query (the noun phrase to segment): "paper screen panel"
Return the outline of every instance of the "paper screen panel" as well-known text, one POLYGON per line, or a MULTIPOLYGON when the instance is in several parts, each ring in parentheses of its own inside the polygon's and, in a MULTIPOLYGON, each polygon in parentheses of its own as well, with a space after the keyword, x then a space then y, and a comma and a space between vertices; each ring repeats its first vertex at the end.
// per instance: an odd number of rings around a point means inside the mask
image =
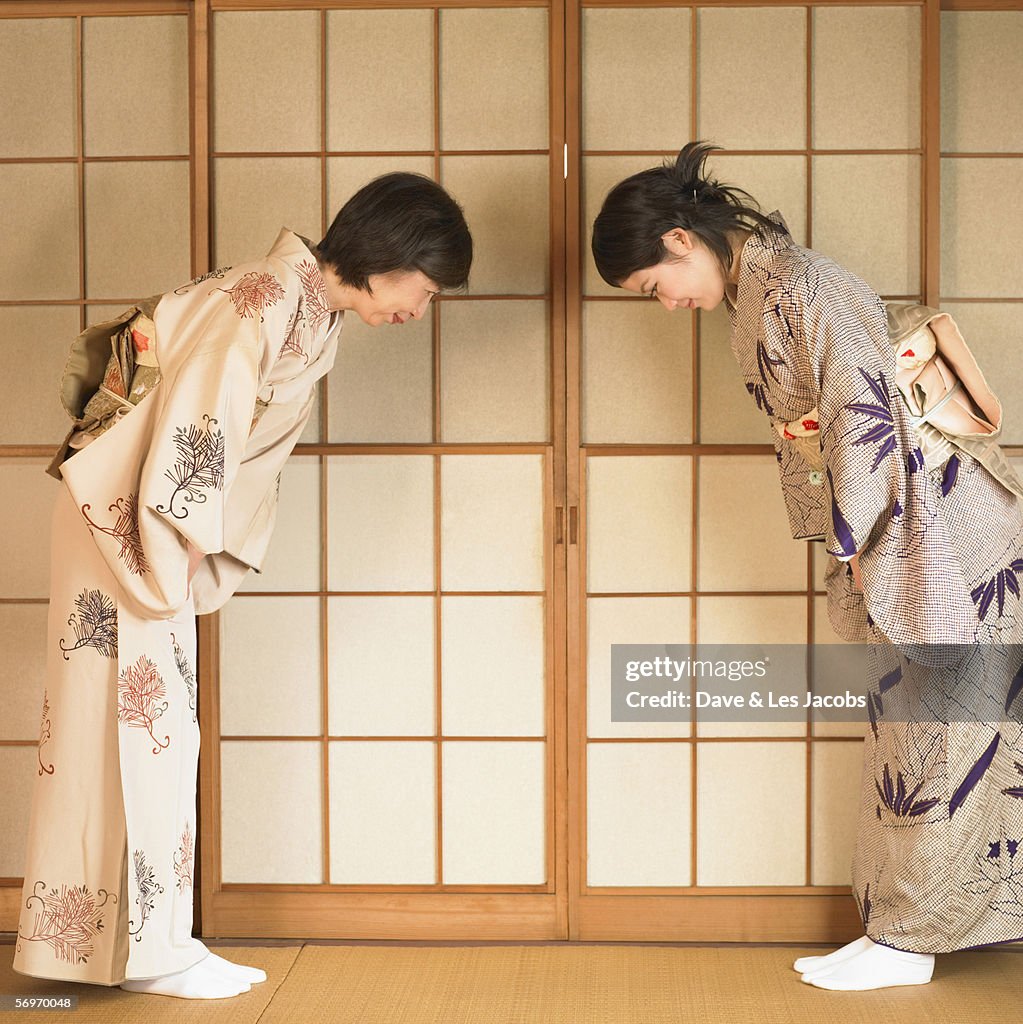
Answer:
POLYGON ((442 183, 462 207, 473 238, 474 250, 468 290, 469 294, 544 294, 549 288, 549 258, 548 159, 546 155, 485 156, 442 157, 441 169, 442 183))
MULTIPOLYGON (((697 599, 697 643, 701 645, 743 645, 745 649, 717 655, 726 659, 749 659, 751 653, 745 645, 764 644, 763 654, 770 658, 771 644, 805 645, 807 638, 806 597, 762 597, 702 596, 697 599)), ((781 721, 767 720, 752 709, 743 721, 710 721, 711 710, 706 711, 707 721, 700 719, 704 713, 697 709, 696 734, 701 737, 746 736, 797 736, 806 734, 805 713, 790 715, 791 720, 781 721)), ((803 693, 807 688, 807 678, 805 672, 776 681, 789 693, 803 693)), ((746 693, 771 680, 746 679, 737 684, 737 692, 746 693)))
POLYGON ((321 800, 323 771, 321 742, 291 741, 223 741, 220 745, 221 773, 221 861, 223 882, 315 884, 323 881, 321 800))
POLYGON ((432 742, 331 742, 330 747, 330 869, 332 884, 433 884, 436 871, 435 750, 432 742))
POLYGON ((278 157, 274 158, 220 158, 214 161, 213 189, 214 261, 217 266, 227 266, 260 259, 270 250, 282 227, 287 227, 315 244, 320 241, 321 208, 319 159, 278 157))
POLYGON ((0 20, 0 93, 5 98, 0 107, 0 157, 75 156, 76 152, 75 20, 70 18, 9 19, 0 20))
POLYGON ((288 152, 320 150, 320 14, 314 11, 215 12, 212 27, 212 137, 216 152, 288 152))
MULTIPOLYGON (((17 604, 0 602, 0 651, 4 652, 0 664, 0 704, 4 709, 0 721, 0 740, 37 740, 40 732, 40 714, 44 690, 47 648, 47 620, 48 606, 44 604, 17 604)), ((74 641, 73 631, 69 628, 69 640, 74 641)))
POLYGON ((688 443, 692 441, 692 315, 682 310, 671 316, 658 302, 590 302, 583 305, 582 389, 582 431, 584 443, 688 443))
POLYGON ((1016 242, 1023 230, 1023 204, 1016 199, 1023 188, 1023 158, 975 159, 942 159, 941 166, 941 293, 949 299, 965 297, 1023 297, 1023 266, 1017 253, 1016 242))
POLYGON ((48 597, 50 584, 50 528, 54 502, 57 495, 57 482, 44 472, 50 459, 0 459, 0 494, 17 495, 17 501, 5 501, 0 517, 0 536, 4 537, 0 550, 3 560, 2 597, 31 598, 48 597))
POLYGON ((320 586, 320 465, 317 457, 292 456, 286 463, 281 473, 276 524, 261 573, 249 572, 239 591, 318 591, 320 586))
POLYGON ((4 225, 5 241, 0 250, 0 300, 68 299, 80 297, 78 231, 79 217, 75 167, 71 164, 32 163, 28 164, 0 164, 0 219, 4 225))
POLYGON ((858 741, 816 743, 812 745, 812 760, 811 883, 815 885, 851 885, 851 867, 855 843, 861 792, 861 775, 863 768, 863 744, 858 741))
POLYGON ((697 884, 704 886, 755 885, 803 885, 805 880, 806 850, 806 744, 798 741, 755 742, 699 744, 697 758, 697 884))
POLYGON ((545 745, 542 741, 520 742, 489 742, 461 741, 444 743, 442 752, 443 826, 443 882, 449 884, 542 884, 545 879, 545 745))
POLYGON ((731 149, 802 149, 806 142, 806 9, 797 7, 752 8, 702 8, 697 16, 698 86, 698 135, 731 149), (736 64, 738 54, 749 56, 736 64))
POLYGON ((433 19, 430 10, 346 10, 327 13, 327 149, 335 151, 433 149, 433 19))
POLYGON ((179 16, 152 16, 148 17, 96 17, 83 19, 83 65, 84 143, 86 156, 165 155, 189 153, 189 66, 188 17, 179 16))
POLYGON ((544 610, 542 597, 464 597, 443 597, 441 608, 442 652, 442 733, 457 736, 479 735, 540 736, 544 735, 544 610))
POLYGON ((441 375, 441 440, 445 442, 543 442, 549 438, 548 410, 549 370, 549 305, 543 301, 516 300, 443 303, 440 315, 441 375))
POLYGON ((813 158, 814 191, 813 200, 813 247, 861 278, 879 295, 916 295, 920 287, 920 156, 894 154, 890 155, 820 156, 813 158))
POLYGON ((434 734, 435 654, 435 602, 433 597, 375 596, 329 597, 328 606, 329 695, 329 735, 372 736, 434 734))
POLYGON ((698 542, 699 546, 699 589, 711 591, 776 590, 803 590, 806 585, 805 543, 792 540, 781 492, 777 464, 773 456, 737 455, 701 458, 700 462, 698 542))
POLYGON ((543 458, 539 455, 446 455, 441 457, 441 566, 443 590, 541 590, 544 586, 543 557, 543 458))
POLYGON ((0 805, 0 877, 19 878, 23 876, 32 795, 38 767, 37 752, 34 747, 16 747, 0 746, 0 775, 4 780, 4 793, 0 805))
POLYGON ((814 8, 813 63, 813 147, 820 149, 903 149, 921 146, 920 127, 921 73, 921 7, 851 7, 814 8))
POLYGON ((0 331, 5 359, 10 367, 18 367, 17 386, 5 389, 4 401, 0 406, 0 444, 56 444, 62 440, 72 423, 59 398, 59 388, 69 349, 79 331, 79 310, 77 306, 0 306, 0 331))
POLYGON ((591 457, 587 459, 586 510, 587 565, 586 582, 587 592, 664 591, 687 591, 691 585, 691 497, 692 475, 691 459, 681 455, 591 457))
POLYGON ((370 328, 353 312, 347 312, 333 370, 327 377, 329 401, 329 441, 336 443, 430 442, 432 438, 432 318, 428 316, 419 321, 411 320, 400 326, 385 325, 370 328))
POLYGON ((355 455, 328 457, 328 502, 329 590, 433 590, 433 459, 429 456, 355 455))
POLYGON ((764 212, 779 211, 797 244, 806 245, 807 192, 806 187, 807 161, 803 155, 734 155, 726 153, 716 153, 707 159, 707 173, 725 184, 736 186, 749 193, 764 212))
POLYGON ((586 842, 586 881, 589 886, 682 886, 690 885, 690 748, 688 744, 589 743, 587 747, 586 842))
POLYGON ((229 602, 221 612, 220 726, 222 735, 321 735, 320 603, 318 598, 290 596, 241 599, 229 602))
POLYGON ((539 149, 548 147, 548 15, 546 9, 441 10, 440 21, 440 145, 444 150, 479 149, 539 149), (499 45, 481 45, 481 40, 499 41, 499 45))
POLYGON ((91 298, 137 298, 166 292, 191 279, 189 183, 189 164, 184 161, 151 161, 143 162, 98 162, 85 165, 85 193, 86 293, 91 298))
POLYGON ((1023 10, 999 11, 943 11, 941 15, 941 148, 947 152, 983 152, 1018 151, 1023 147, 1023 85, 1023 10))
POLYGON ((758 408, 745 387, 739 366, 731 348, 731 328, 725 307, 722 303, 715 311, 699 313, 700 358, 700 391, 699 395, 700 441, 706 443, 770 443, 770 427, 764 412, 758 408))
POLYGON ((589 598, 586 609, 586 682, 588 723, 587 735, 593 737, 681 737, 691 735, 690 721, 633 723, 611 721, 611 692, 610 669, 612 644, 652 644, 661 645, 688 644, 690 636, 690 598, 659 597, 655 598, 589 598))
POLYGON ((582 137, 584 149, 678 149, 680 138, 691 138, 690 11, 685 9, 624 8, 582 10, 582 137))

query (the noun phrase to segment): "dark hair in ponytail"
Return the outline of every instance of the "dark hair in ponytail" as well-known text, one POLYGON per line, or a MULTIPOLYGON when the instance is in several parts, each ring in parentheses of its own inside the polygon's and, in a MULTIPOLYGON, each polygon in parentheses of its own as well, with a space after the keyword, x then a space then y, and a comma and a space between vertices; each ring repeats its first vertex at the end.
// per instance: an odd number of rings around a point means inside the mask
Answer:
POLYGON ((614 187, 607 196, 593 226, 591 248, 598 271, 607 283, 617 287, 635 271, 660 263, 670 256, 661 239, 662 235, 678 226, 697 236, 715 256, 726 274, 732 264, 732 252, 727 236, 729 232, 751 230, 762 236, 765 230, 777 230, 777 226, 762 212, 753 197, 743 190, 705 177, 704 164, 708 155, 721 147, 701 141, 686 143, 675 160, 630 176, 614 187))

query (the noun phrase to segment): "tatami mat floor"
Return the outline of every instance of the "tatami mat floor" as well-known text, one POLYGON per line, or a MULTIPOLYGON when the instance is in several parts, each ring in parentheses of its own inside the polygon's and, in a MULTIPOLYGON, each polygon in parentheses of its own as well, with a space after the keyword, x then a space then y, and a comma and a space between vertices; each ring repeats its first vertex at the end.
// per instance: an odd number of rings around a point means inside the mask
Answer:
POLYGON ((119 989, 32 980, 12 971, 13 945, 0 946, 0 994, 78 994, 78 1007, 68 1019, 58 1011, 12 1011, 1 1017, 25 1023, 70 1020, 77 1024, 187 1024, 193 1020, 209 1024, 612 1024, 810 1024, 876 1024, 880 1021, 914 1024, 976 1024, 1011 1020, 1017 1015, 1023 972, 1023 951, 989 949, 940 956, 931 984, 858 993, 830 992, 804 984, 790 966, 796 956, 827 951, 831 947, 574 944, 480 945, 366 944, 231 944, 209 942, 222 956, 266 969, 268 981, 233 999, 204 1002, 126 993, 119 989))

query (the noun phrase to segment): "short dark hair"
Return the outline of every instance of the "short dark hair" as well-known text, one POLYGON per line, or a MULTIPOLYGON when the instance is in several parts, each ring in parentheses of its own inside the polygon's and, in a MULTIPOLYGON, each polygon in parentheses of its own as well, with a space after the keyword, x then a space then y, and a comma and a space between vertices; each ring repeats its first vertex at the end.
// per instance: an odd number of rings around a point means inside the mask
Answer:
POLYGON ((761 235, 778 228, 760 209, 753 197, 743 190, 705 177, 704 164, 709 153, 722 147, 698 141, 685 144, 674 161, 635 174, 617 184, 607 196, 593 226, 591 244, 594 261, 601 276, 608 284, 617 287, 635 271, 658 264, 671 257, 660 237, 677 226, 697 236, 715 256, 726 275, 733 260, 727 233, 749 229, 761 235))
POLYGON ((421 271, 429 280, 446 289, 457 289, 466 286, 473 255, 473 243, 461 207, 440 185, 425 176, 408 172, 394 172, 375 178, 357 192, 343 205, 317 249, 318 256, 332 268, 344 284, 369 292, 369 275, 403 271, 408 272, 421 271))

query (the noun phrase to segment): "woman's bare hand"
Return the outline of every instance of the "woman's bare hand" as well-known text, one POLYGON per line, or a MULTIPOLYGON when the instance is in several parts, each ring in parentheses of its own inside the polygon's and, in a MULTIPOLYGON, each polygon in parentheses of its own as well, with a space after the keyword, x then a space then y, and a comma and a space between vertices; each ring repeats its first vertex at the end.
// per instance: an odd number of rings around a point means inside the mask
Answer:
POLYGON ((858 561, 858 554, 856 554, 848 561, 851 567, 855 588, 862 593, 863 588, 858 561))
POLYGON ((206 554, 194 547, 190 542, 186 542, 188 555, 188 567, 187 580, 190 583, 202 560, 206 554))

